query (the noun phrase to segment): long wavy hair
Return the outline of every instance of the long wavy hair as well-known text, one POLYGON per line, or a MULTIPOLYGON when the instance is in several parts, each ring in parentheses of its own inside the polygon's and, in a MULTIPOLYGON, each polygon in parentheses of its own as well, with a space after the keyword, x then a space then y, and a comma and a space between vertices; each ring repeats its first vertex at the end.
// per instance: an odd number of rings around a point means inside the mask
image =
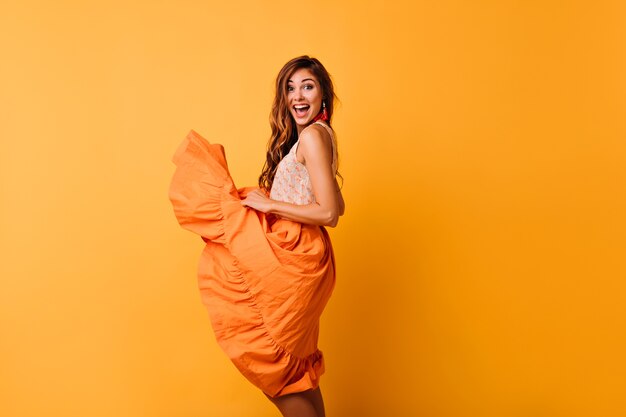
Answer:
POLYGON ((331 126, 334 104, 337 99, 330 75, 318 59, 305 55, 295 58, 286 63, 280 71, 276 79, 276 92, 270 114, 271 135, 268 142, 266 160, 259 178, 259 187, 267 191, 271 189, 278 165, 281 160, 289 151, 298 139, 297 127, 289 108, 287 98, 288 79, 298 70, 304 68, 309 69, 319 82, 328 117, 327 124, 331 126))

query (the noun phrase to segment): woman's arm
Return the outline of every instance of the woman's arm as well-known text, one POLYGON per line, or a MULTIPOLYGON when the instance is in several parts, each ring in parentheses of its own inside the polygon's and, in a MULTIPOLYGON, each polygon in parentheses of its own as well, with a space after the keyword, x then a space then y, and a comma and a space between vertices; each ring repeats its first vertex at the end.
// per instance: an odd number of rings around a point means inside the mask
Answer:
POLYGON ((266 213, 272 213, 284 218, 302 223, 335 227, 338 221, 339 216, 343 214, 344 208, 343 198, 332 170, 332 147, 330 135, 320 126, 313 125, 302 131, 298 150, 302 156, 310 178, 316 202, 305 205, 298 205, 269 199, 266 195, 259 190, 252 191, 241 203, 244 205, 266 213))
POLYGON ((345 203, 342 195, 341 190, 336 180, 335 181, 336 191, 338 195, 338 199, 339 207, 338 206, 339 212, 339 216, 343 215, 345 211, 345 203))

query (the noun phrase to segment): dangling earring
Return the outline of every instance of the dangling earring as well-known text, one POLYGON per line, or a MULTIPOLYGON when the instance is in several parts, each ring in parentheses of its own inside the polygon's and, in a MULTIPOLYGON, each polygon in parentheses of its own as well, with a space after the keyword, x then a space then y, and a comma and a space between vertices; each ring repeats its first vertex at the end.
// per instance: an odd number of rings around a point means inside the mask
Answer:
POLYGON ((322 120, 327 121, 328 119, 328 115, 325 103, 325 101, 323 101, 322 104, 323 109, 322 116, 322 120))
POLYGON ((324 121, 328 121, 329 119, 327 109, 326 111, 325 101, 323 101, 322 104, 322 112, 319 113, 313 120, 313 122, 320 120, 324 121))

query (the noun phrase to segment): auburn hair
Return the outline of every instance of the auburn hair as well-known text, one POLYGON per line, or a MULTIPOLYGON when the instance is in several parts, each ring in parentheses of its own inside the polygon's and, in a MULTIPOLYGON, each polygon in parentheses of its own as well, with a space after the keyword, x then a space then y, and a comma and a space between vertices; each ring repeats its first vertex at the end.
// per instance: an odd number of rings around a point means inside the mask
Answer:
POLYGON ((328 117, 327 124, 331 126, 334 104, 337 98, 330 75, 318 59, 304 55, 295 58, 286 63, 280 71, 275 81, 275 95, 270 115, 271 134, 267 147, 266 160, 259 178, 259 184, 260 188, 270 192, 278 165, 281 160, 289 151, 298 139, 297 127, 290 110, 287 99, 287 90, 289 78, 298 70, 304 68, 310 70, 316 78, 320 86, 328 117))

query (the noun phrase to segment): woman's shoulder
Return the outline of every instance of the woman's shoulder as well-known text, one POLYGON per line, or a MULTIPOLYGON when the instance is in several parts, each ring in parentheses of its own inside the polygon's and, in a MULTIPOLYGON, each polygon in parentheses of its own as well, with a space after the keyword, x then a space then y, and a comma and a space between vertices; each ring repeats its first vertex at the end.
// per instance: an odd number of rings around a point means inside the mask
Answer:
POLYGON ((302 149, 302 161, 307 159, 306 155, 308 152, 312 152, 316 154, 320 153, 327 154, 330 159, 334 162, 336 159, 336 151, 334 141, 334 136, 332 136, 332 129, 324 124, 316 122, 311 124, 302 130, 299 140, 300 144, 298 150, 302 149))
POLYGON ((314 125, 317 129, 321 129, 326 132, 332 137, 334 136, 334 131, 330 125, 321 120, 318 120, 310 125, 309 127, 314 125))
POLYGON ((300 134, 300 141, 312 141, 321 140, 325 142, 331 142, 333 138, 333 132, 332 128, 324 123, 318 121, 311 124, 304 128, 300 134))

